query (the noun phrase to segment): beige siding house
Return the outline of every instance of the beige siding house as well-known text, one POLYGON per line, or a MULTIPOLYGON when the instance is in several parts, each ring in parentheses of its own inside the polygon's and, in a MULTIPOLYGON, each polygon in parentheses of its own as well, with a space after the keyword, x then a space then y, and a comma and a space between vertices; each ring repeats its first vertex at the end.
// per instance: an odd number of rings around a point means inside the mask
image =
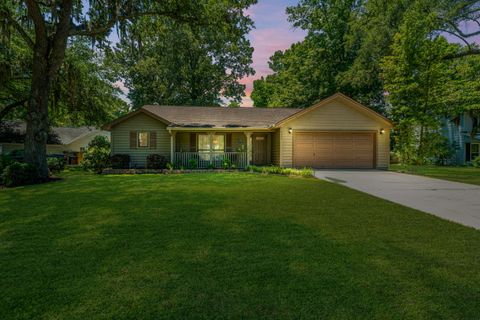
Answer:
POLYGON ((273 164, 285 167, 338 168, 370 168, 387 169, 389 164, 390 132, 392 124, 388 119, 342 94, 336 94, 307 109, 287 108, 234 108, 212 107, 160 106, 149 105, 118 119, 103 128, 111 132, 113 154, 130 154, 132 167, 145 167, 148 154, 161 154, 168 158, 170 162, 185 166, 193 159, 201 167, 216 166, 225 159, 240 168, 250 165, 268 165, 273 164))
MULTIPOLYGON (((66 159, 69 164, 79 164, 83 158, 83 154, 89 143, 94 137, 100 135, 110 139, 110 132, 91 127, 84 126, 82 127, 51 127, 52 131, 55 133, 59 140, 59 143, 55 144, 47 144, 47 155, 65 155, 66 159)), ((0 154, 9 154, 13 151, 24 149, 24 144, 0 141, 0 154)), ((25 135, 26 124, 20 121, 10 121, 9 125, 20 135, 25 135)))

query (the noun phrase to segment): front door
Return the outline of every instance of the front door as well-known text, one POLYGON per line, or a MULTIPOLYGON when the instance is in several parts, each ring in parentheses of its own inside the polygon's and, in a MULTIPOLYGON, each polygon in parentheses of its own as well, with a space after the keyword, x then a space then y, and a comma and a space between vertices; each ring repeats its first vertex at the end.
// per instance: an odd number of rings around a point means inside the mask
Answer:
POLYGON ((252 164, 257 165, 267 165, 267 135, 253 135, 252 138, 252 164))

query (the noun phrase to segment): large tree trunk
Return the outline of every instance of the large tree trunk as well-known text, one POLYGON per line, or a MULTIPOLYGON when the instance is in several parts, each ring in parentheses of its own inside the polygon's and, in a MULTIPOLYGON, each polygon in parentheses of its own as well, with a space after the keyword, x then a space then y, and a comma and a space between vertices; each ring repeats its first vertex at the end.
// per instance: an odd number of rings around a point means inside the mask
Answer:
POLYGON ((37 2, 33 0, 27 0, 28 13, 35 26, 35 41, 33 51, 33 67, 32 72, 31 95, 28 104, 27 125, 25 143, 25 161, 33 165, 37 168, 39 180, 47 180, 49 173, 46 158, 46 145, 50 123, 49 124, 48 109, 51 83, 55 80, 61 65, 63 61, 69 35, 70 19, 72 8, 72 0, 64 0, 60 3, 61 8, 58 21, 55 26, 55 33, 49 34, 47 25, 37 2))
POLYGON ((31 89, 31 95, 28 104, 27 124, 25 142, 25 161, 30 164, 34 165, 37 169, 39 179, 44 180, 48 179, 48 168, 46 160, 46 144, 48 136, 49 127, 48 112, 48 101, 50 90, 50 84, 48 63, 46 58, 47 50, 42 50, 42 48, 35 48, 31 89))

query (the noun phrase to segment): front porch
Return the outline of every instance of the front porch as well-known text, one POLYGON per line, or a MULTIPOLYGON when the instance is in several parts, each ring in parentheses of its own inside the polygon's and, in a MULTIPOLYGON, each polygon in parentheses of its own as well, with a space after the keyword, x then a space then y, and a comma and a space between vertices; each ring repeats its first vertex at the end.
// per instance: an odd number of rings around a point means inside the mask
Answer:
POLYGON ((249 164, 258 165, 268 165, 272 163, 272 132, 266 131, 261 132, 245 131, 237 131, 233 132, 223 131, 181 131, 171 130, 171 158, 174 165, 189 168, 220 168, 224 167, 233 168, 246 168, 249 164))

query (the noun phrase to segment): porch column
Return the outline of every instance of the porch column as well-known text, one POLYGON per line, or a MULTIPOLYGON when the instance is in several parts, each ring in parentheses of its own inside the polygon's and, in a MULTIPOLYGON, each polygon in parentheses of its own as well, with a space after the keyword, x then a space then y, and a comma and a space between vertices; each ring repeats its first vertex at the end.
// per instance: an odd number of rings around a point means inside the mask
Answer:
POLYGON ((171 156, 170 163, 174 164, 175 160, 176 142, 175 135, 176 137, 176 132, 172 131, 170 131, 171 141, 171 156))
POLYGON ((246 137, 247 149, 246 147, 247 157, 247 166, 249 166, 252 160, 252 154, 253 156, 252 149, 252 142, 251 138, 252 134, 251 132, 244 132, 244 133, 246 137))

